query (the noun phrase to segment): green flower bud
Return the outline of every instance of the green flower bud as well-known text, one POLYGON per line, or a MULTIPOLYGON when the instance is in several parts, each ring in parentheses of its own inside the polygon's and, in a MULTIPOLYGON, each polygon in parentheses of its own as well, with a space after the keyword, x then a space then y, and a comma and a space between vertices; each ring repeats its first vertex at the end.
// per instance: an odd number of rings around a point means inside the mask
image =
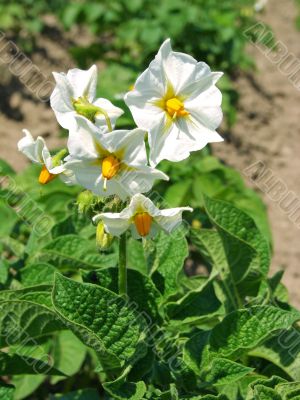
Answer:
POLYGON ((64 157, 68 154, 68 150, 66 149, 62 149, 62 150, 57 153, 57 154, 52 157, 52 161, 53 167, 57 167, 57 166, 61 165, 61 162, 64 157))
POLYGON ((85 190, 78 195, 77 200, 78 209, 79 213, 84 213, 90 209, 94 204, 95 200, 95 197, 91 191, 87 190, 85 190))
POLYGON ((106 121, 107 126, 109 131, 112 131, 112 127, 110 119, 106 111, 100 107, 94 105, 94 104, 90 103, 86 96, 82 96, 77 99, 73 99, 72 103, 75 111, 80 115, 84 116, 92 122, 95 123, 95 119, 97 115, 103 115, 106 121))
POLYGON ((111 245, 113 241, 114 237, 111 235, 105 232, 105 230, 104 225, 102 221, 100 221, 97 226, 96 233, 96 246, 102 250, 108 249, 111 245))

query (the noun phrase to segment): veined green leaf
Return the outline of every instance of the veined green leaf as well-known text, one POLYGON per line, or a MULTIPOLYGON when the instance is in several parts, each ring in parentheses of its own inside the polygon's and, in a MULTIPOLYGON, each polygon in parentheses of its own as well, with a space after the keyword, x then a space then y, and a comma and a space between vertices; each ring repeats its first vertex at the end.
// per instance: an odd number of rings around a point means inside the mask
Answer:
MULTIPOLYGON (((61 371, 66 375, 71 376, 77 373, 80 369, 83 363, 87 353, 87 349, 83 343, 70 331, 65 330, 58 333, 54 341, 52 353, 55 368, 61 371)), ((58 382, 61 378, 52 377, 52 383, 58 382)))
POLYGON ((95 251, 95 246, 89 241, 75 235, 64 235, 66 236, 61 236, 51 242, 42 249, 38 253, 31 261, 38 262, 44 262, 49 263, 59 269, 65 271, 69 270, 72 271, 80 269, 95 269, 103 267, 115 266, 117 263, 117 256, 114 254, 100 254, 95 251))
POLYGON ((286 380, 276 376, 274 376, 268 379, 260 379, 251 383, 247 394, 246 400, 283 400, 281 396, 276 389, 279 385, 286 383, 286 380))
POLYGON ((35 264, 30 264, 20 270, 21 280, 22 285, 26 287, 31 286, 45 284, 53 284, 54 280, 54 275, 57 270, 55 267, 50 264, 46 263, 37 263, 35 264))
POLYGON ((189 292, 182 298, 179 301, 166 304, 168 317, 175 320, 180 320, 186 323, 199 321, 208 320, 218 315, 222 315, 222 305, 216 296, 215 293, 212 280, 208 282, 208 283, 199 289, 194 290, 189 292))
POLYGON ((88 389, 84 389, 76 391, 61 395, 55 395, 50 397, 50 400, 100 400, 100 397, 96 389, 92 389, 86 388, 88 389))
POLYGON ((212 362, 210 371, 206 377, 207 380, 216 386, 229 384, 234 382, 242 378, 254 370, 254 369, 243 365, 224 358, 215 358, 212 362))
POLYGON ((178 276, 183 267, 184 261, 188 255, 188 246, 183 229, 179 228, 170 235, 165 234, 164 232, 160 232, 155 239, 155 250, 151 264, 151 273, 154 281, 162 292, 166 298, 172 295, 178 291, 178 276))
POLYGON ((28 337, 33 338, 39 337, 50 334, 65 328, 60 319, 48 308, 42 305, 28 301, 18 300, 9 300, 0 303, 0 347, 6 347, 10 345, 28 341, 28 337))
POLYGON ((210 352, 212 352, 219 356, 235 358, 254 348, 272 335, 276 331, 291 326, 300 319, 300 312, 294 311, 288 311, 272 306, 256 306, 248 309, 238 310, 228 315, 217 325, 212 329, 209 341, 210 352))
POLYGON ((64 277, 57 273, 53 293, 53 302, 55 309, 66 324, 86 345, 95 349, 103 363, 108 364, 113 367, 119 367, 122 362, 127 362, 137 356, 137 352, 142 351, 139 357, 146 352, 141 342, 144 338, 145 322, 142 316, 138 315, 135 310, 130 309, 130 303, 127 304, 124 299, 112 292, 99 286, 85 283, 76 282, 64 277))
POLYGON ((37 389, 46 379, 46 375, 17 375, 13 377, 12 381, 16 388, 14 394, 13 399, 16 400, 21 400, 27 397, 37 389))
POLYGON ((13 396, 14 394, 15 388, 13 385, 9 385, 2 382, 0 382, 0 399, 7 400, 13 400, 13 396))
POLYGON ((0 216, 1 220, 0 229, 0 237, 2 238, 6 236, 10 235, 13 228, 18 219, 18 216, 15 210, 2 200, 0 198, 0 216))
POLYGON ((268 273, 270 261, 270 251, 268 243, 258 229, 251 217, 250 217, 244 212, 233 206, 232 204, 218 200, 215 200, 205 197, 205 203, 206 209, 210 218, 220 232, 224 233, 238 239, 253 248, 259 255, 261 272, 265 275, 268 273))
MULTIPOLYGON (((128 281, 128 296, 130 301, 135 303, 138 310, 146 313, 148 319, 155 320, 160 319, 158 311, 158 306, 161 300, 161 295, 153 283, 150 278, 133 269, 127 269, 128 281)), ((86 282, 97 284, 116 293, 118 292, 118 268, 104 268, 98 270, 86 272, 82 271, 83 280, 86 282)))
POLYGON ((271 362, 280 368, 292 378, 296 381, 300 381, 300 333, 299 329, 295 328, 290 328, 292 329, 283 330, 278 333, 275 337, 270 339, 266 342, 252 350, 249 355, 256 357, 263 358, 271 362))
POLYGON ((0 352, 0 375, 13 375, 28 374, 35 375, 39 374, 54 375, 64 375, 63 373, 48 363, 48 356, 46 353, 43 357, 47 359, 36 359, 34 358, 16 354, 11 355, 4 353, 0 352))
POLYGON ((144 399, 144 395, 146 392, 146 386, 143 381, 135 382, 137 383, 126 382, 124 376, 122 376, 116 380, 112 382, 108 382, 103 384, 104 389, 108 394, 112 396, 113 399, 120 400, 140 400, 144 399))
POLYGON ((148 268, 147 263, 145 257, 144 250, 142 242, 132 238, 130 238, 127 243, 127 262, 129 267, 138 271, 144 274, 144 275, 148 275, 148 268))

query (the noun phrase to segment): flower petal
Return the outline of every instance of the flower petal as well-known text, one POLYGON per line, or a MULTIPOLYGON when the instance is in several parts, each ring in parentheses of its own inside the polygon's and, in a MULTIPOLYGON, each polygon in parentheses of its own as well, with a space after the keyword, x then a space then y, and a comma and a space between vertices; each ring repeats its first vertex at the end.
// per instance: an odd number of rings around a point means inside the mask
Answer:
POLYGON ((160 227, 167 232, 170 233, 179 226, 182 221, 182 214, 184 211, 188 211, 192 212, 193 210, 192 208, 188 207, 179 207, 177 208, 165 209, 160 211, 160 215, 156 217, 155 216, 155 220, 160 227))
POLYGON ((18 149, 29 158, 32 162, 45 165, 49 171, 52 169, 52 158, 49 151, 43 138, 39 136, 35 141, 31 134, 28 130, 24 129, 23 132, 26 135, 18 143, 18 149))
POLYGON ((118 181, 120 185, 127 194, 127 196, 132 196, 135 194, 148 192, 152 187, 156 179, 169 180, 168 176, 162 172, 156 169, 146 166, 139 166, 137 167, 133 167, 127 170, 124 170, 115 177, 116 181, 118 181))
POLYGON ((83 187, 92 191, 96 194, 100 194, 99 193, 100 188, 103 189, 103 181, 99 183, 101 179, 101 168, 95 161, 87 160, 80 160, 70 159, 66 166, 68 170, 72 171, 75 177, 77 182, 83 187))
POLYGON ((96 142, 103 136, 102 132, 98 129, 89 121, 84 117, 79 116, 75 116, 74 119, 76 123, 76 128, 69 131, 68 145, 68 149, 71 157, 75 159, 86 160, 91 160, 99 158, 99 151, 100 147, 96 149, 96 142))
POLYGON ((107 134, 103 135, 100 142, 109 152, 113 153, 123 162, 128 165, 133 166, 143 166, 147 164, 147 156, 145 144, 144 139, 146 132, 138 128, 131 130, 116 130, 107 134))
POLYGON ((183 88, 187 85, 195 80, 197 61, 192 57, 190 55, 178 52, 173 52, 169 40, 164 42, 159 51, 159 55, 161 59, 163 69, 168 81, 171 85, 174 90, 174 95, 180 94, 183 88))
POLYGON ((187 119, 182 119, 179 121, 180 127, 180 141, 183 137, 186 141, 186 148, 189 152, 201 150, 203 148, 209 143, 220 142, 224 140, 216 131, 211 129, 208 127, 204 126, 196 114, 197 119, 192 116, 187 119))
POLYGON ((51 107, 56 111, 63 113, 70 112, 68 111, 73 111, 72 100, 74 96, 74 92, 73 88, 68 79, 65 73, 59 73, 53 72, 53 75, 56 82, 56 85, 51 95, 50 100, 51 107))
POLYGON ((127 217, 128 216, 121 216, 122 213, 104 213, 96 215, 92 220, 96 223, 101 220, 103 221, 105 229, 105 231, 109 233, 114 236, 119 236, 125 232, 130 226, 131 222, 127 217))
POLYGON ((95 98, 97 83, 97 68, 94 64, 90 69, 86 70, 74 69, 69 70, 67 74, 67 78, 71 85, 73 89, 73 97, 76 99, 83 96, 87 98, 90 102, 93 102, 95 98))
MULTIPOLYGON (((118 118, 125 112, 120 108, 113 105, 109 100, 102 98, 97 98, 93 103, 94 105, 103 109, 106 111, 109 117, 112 126, 114 127, 118 118)), ((95 124, 96 126, 102 128, 106 128, 104 129, 107 133, 108 130, 106 120, 104 116, 105 115, 97 114, 95 118, 95 124)))
POLYGON ((190 153, 189 149, 190 143, 190 138, 186 138, 183 136, 180 140, 180 129, 177 124, 172 121, 169 124, 168 119, 165 115, 164 118, 150 130, 148 135, 150 148, 150 164, 155 167, 160 161, 165 159, 170 161, 177 162, 186 159, 190 153))

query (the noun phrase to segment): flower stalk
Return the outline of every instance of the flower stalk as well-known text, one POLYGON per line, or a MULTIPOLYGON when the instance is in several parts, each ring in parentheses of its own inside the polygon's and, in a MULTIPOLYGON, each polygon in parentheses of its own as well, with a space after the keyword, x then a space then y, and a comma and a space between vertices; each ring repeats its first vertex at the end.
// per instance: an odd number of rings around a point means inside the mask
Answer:
POLYGON ((120 236, 119 241, 119 270, 118 279, 119 295, 126 297, 127 295, 127 265, 126 267, 127 261, 127 248, 126 237, 126 233, 125 233, 120 236))

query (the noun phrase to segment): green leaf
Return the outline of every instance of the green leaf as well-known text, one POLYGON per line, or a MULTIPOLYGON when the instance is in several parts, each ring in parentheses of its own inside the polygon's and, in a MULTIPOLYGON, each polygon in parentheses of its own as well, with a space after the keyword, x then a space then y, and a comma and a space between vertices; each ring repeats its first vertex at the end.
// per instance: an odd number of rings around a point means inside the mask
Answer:
POLYGON ((248 391, 249 385, 255 381, 256 381, 265 377, 264 376, 253 373, 252 374, 244 376, 244 377, 233 383, 228 384, 221 387, 219 385, 218 389, 221 393, 227 396, 229 400, 244 399, 246 399, 248 391))
POLYGON ((35 391, 46 379, 46 375, 17 375, 13 377, 12 382, 16 388, 15 391, 13 398, 15 400, 21 400, 25 398, 35 391))
POLYGON ((29 339, 27 337, 34 338, 53 333, 64 328, 65 328, 60 319, 47 307, 32 302, 19 300, 11 300, 0 303, 0 346, 5 347, 12 344, 21 343, 29 339))
POLYGON ((72 392, 62 395, 55 395, 50 397, 50 400, 100 400, 100 397, 96 389, 84 389, 72 392))
POLYGON ((10 235, 13 228, 15 224, 18 220, 19 219, 17 214, 15 210, 2 200, 0 198, 0 216, 1 220, 0 229, 0 237, 4 237, 10 235))
POLYGON ((276 390, 283 398, 288 400, 289 399, 299 400, 300 396, 300 382, 289 382, 285 383, 280 383, 276 386, 276 390))
MULTIPOLYGON (((245 295, 251 286, 248 279, 243 283, 246 289, 240 290, 241 288, 238 282, 242 279, 246 277, 252 262, 256 260, 257 253, 247 245, 232 237, 220 233, 214 230, 208 229, 203 229, 199 230, 191 229, 191 240, 200 252, 203 257, 213 268, 213 272, 218 274, 222 279, 216 282, 217 284, 225 294, 224 298, 220 298, 223 302, 226 310, 230 312, 238 307, 240 302, 239 298, 245 295)), ((257 277, 255 275, 252 282, 256 282, 257 277)))
POLYGON ((10 265, 9 264, 7 260, 3 259, 0 258, 0 284, 5 285, 5 282, 6 284, 8 278, 10 265))
POLYGON ((287 311, 271 306, 256 306, 248 309, 238 310, 229 314, 218 324, 210 331, 205 332, 201 331, 197 333, 188 340, 185 345, 183 354, 185 363, 196 373, 203 375, 211 370, 211 364, 215 358, 229 358, 233 360, 237 359, 248 353, 262 343, 270 338, 277 331, 291 326, 300 319, 300 313, 296 311, 287 311))
POLYGON ((50 264, 46 263, 38 263, 34 264, 30 264, 20 270, 20 278, 22 285, 26 287, 31 286, 45 284, 49 284, 49 285, 53 284, 54 280, 54 275, 57 270, 55 267, 50 264))
POLYGON ((13 399, 15 388, 14 386, 6 384, 2 382, 0 382, 0 399, 3 400, 13 400, 13 399))
POLYGON ((296 381, 300 381, 300 340, 299 342, 300 333, 299 329, 295 328, 284 330, 279 332, 277 336, 268 340, 262 345, 257 347, 250 352, 249 355, 265 359, 271 362, 280 368, 292 378, 296 381))
POLYGON ((274 389, 260 385, 256 385, 254 388, 253 392, 254 396, 253 400, 282 400, 282 398, 274 389))
POLYGON ((168 317, 175 320, 180 320, 184 322, 194 322, 197 320, 202 322, 204 320, 208 320, 219 314, 222 314, 222 305, 216 296, 215 293, 212 280, 202 287, 201 288, 189 292, 182 298, 176 302, 166 304, 168 317))
POLYGON ((212 362, 211 369, 206 378, 211 383, 216 386, 230 384, 234 382, 239 380, 254 370, 253 368, 250 368, 243 365, 224 358, 215 358, 212 362))
MULTIPOLYGON (((61 371, 66 375, 71 376, 77 373, 80 369, 86 356, 87 352, 85 345, 70 331, 61 331, 56 337, 53 346, 53 351, 52 355, 54 360, 54 367, 61 371)), ((52 383, 56 383, 59 379, 52 379, 52 383)))
POLYGON ((144 274, 144 275, 148 275, 148 268, 147 263, 145 258, 144 249, 141 241, 131 238, 130 238, 127 243, 127 263, 129 267, 138 271, 144 274))
POLYGON ((277 387, 287 382, 283 379, 276 376, 274 376, 268 379, 259 379, 255 381, 249 385, 249 390, 247 396, 247 400, 283 400, 281 396, 277 391, 277 387))
POLYGON ((120 400, 142 400, 144 395, 146 392, 146 387, 145 383, 141 381, 136 383, 126 382, 123 376, 112 382, 108 382, 103 384, 104 389, 108 394, 112 396, 113 399, 120 400))
POLYGON ((0 176, 10 176, 15 175, 15 171, 14 170, 5 160, 1 159, 0 160, 0 176))
POLYGON ((19 258, 23 257, 25 249, 25 246, 20 242, 10 237, 5 237, 1 238, 0 236, 0 244, 1 244, 9 251, 15 256, 19 258))
POLYGON ((192 180, 186 179, 188 180, 181 181, 174 184, 169 187, 166 192, 164 197, 166 198, 164 200, 168 207, 174 207, 185 206, 188 200, 190 193, 189 194, 192 184, 192 180))
POLYGON ((209 331, 199 331, 190 338, 185 344, 183 351, 183 359, 186 365, 198 375, 202 374, 200 366, 204 357, 204 351, 209 339, 211 332, 209 331))
POLYGON ((183 230, 180 228, 169 235, 161 231, 155 240, 155 249, 151 265, 151 272, 154 281, 166 298, 172 295, 178 291, 178 276, 183 268, 184 261, 188 255, 188 247, 183 230))
POLYGON ((63 375, 63 373, 57 369, 51 366, 48 362, 48 354, 44 354, 44 359, 36 359, 34 358, 16 354, 10 355, 0 352, 0 375, 13 375, 28 374, 35 375, 39 374, 54 375, 63 375))
POLYGON ((38 286, 29 287, 21 289, 13 290, 6 290, 0 291, 0 301, 17 300, 25 300, 40 304, 52 308, 51 298, 51 294, 52 286, 48 285, 36 285, 38 286))
POLYGON ((261 271, 265 276, 268 272, 270 263, 270 251, 268 243, 259 231, 252 218, 250 217, 244 212, 235 207, 231 204, 223 201, 215 200, 205 197, 205 206, 211 221, 216 225, 220 232, 225 233, 235 238, 239 239, 241 243, 245 243, 254 249, 258 254, 260 258, 260 265, 261 271))
POLYGON ((76 271, 79 269, 96 269, 102 267, 116 266, 117 262, 117 258, 115 254, 109 254, 107 255, 96 253, 94 244, 87 240, 75 235, 66 235, 59 237, 44 247, 33 259, 35 261, 50 263, 61 270, 66 271, 76 271))
MULTIPOLYGON (((253 270, 255 274, 253 277, 255 283, 261 274, 256 272, 259 270, 259 261, 256 251, 248 244, 236 237, 232 235, 222 228, 218 227, 218 232, 214 232, 207 230, 193 231, 192 235, 192 239, 200 249, 205 257, 215 268, 219 272, 221 276, 223 275, 227 282, 227 286, 235 285, 235 287, 247 278, 245 285, 247 290, 253 286, 247 281, 253 270)), ((227 293, 228 298, 234 297, 236 289, 232 289, 233 294, 227 293)), ((234 303, 238 302, 238 299, 231 301, 234 303)), ((245 292, 243 295, 252 293, 245 292)))
POLYGON ((193 244, 197 247, 201 254, 209 263, 212 266, 220 273, 224 272, 229 271, 229 268, 222 240, 218 232, 214 230, 208 229, 199 229, 201 230, 191 229, 191 240, 193 244))
MULTIPOLYGON (((153 321, 159 320, 158 306, 161 300, 161 295, 154 285, 150 278, 133 269, 127 269, 128 283, 127 293, 130 301, 135 303, 140 312, 144 312, 153 321)), ((83 280, 86 282, 97 284, 116 293, 118 292, 118 272, 117 268, 104 268, 94 271, 83 273, 83 280)))
POLYGON ((237 358, 246 352, 254 348, 272 335, 276 331, 291 326, 300 319, 300 312, 294 311, 288 311, 271 306, 257 306, 246 309, 238 310, 228 315, 217 325, 212 329, 209 341, 210 352, 223 357, 237 358))
POLYGON ((99 356, 102 362, 110 364, 114 367, 118 367, 121 363, 137 356, 137 351, 141 350, 144 354, 145 351, 140 348, 141 341, 144 337, 145 322, 141 316, 131 309, 124 299, 112 292, 96 285, 76 282, 66 278, 57 273, 53 293, 53 303, 57 312, 69 327, 86 345, 95 349, 99 356))

